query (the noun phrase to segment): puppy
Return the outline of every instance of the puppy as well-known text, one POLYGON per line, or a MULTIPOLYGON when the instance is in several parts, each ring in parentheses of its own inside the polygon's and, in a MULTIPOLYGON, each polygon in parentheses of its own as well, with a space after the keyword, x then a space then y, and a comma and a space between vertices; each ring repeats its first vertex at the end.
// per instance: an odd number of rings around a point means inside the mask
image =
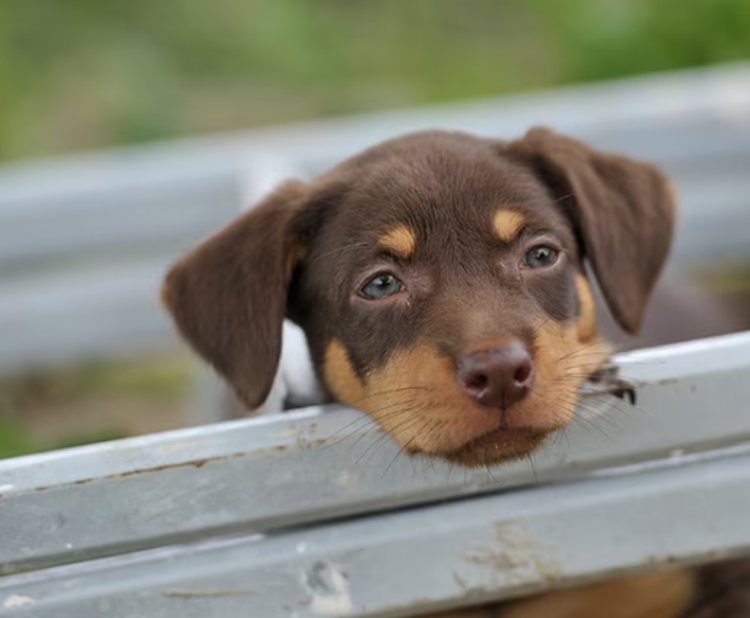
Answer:
MULTIPOLYGON (((162 296, 178 328, 195 351, 222 375, 249 409, 259 408, 271 391, 282 348, 282 324, 287 317, 303 329, 317 377, 326 397, 361 409, 378 422, 407 453, 431 456, 466 466, 489 466, 529 455, 574 418, 579 387, 605 363, 613 350, 597 323, 597 303, 587 266, 591 268, 613 323, 632 336, 639 332, 648 302, 669 252, 675 221, 675 195, 657 167, 620 156, 599 152, 576 140, 538 128, 511 142, 449 132, 423 132, 384 142, 348 160, 308 185, 290 181, 173 266, 166 279, 162 296)), ((669 618, 683 615, 696 603, 702 585, 696 571, 687 569, 634 577, 450 615, 454 616, 565 617, 607 616, 669 618)))

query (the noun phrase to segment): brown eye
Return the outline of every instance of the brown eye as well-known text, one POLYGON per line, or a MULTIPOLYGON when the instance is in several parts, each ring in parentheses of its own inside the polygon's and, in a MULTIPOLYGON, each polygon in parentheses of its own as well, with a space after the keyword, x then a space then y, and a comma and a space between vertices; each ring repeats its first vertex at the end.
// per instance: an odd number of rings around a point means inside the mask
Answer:
POLYGON ((400 292, 404 286, 396 277, 388 273, 381 273, 370 279, 360 290, 360 296, 369 300, 378 300, 386 298, 400 292))
POLYGON ((538 245, 529 250, 525 255, 523 259, 523 266, 530 268, 543 268, 551 266, 555 264, 559 257, 559 251, 548 245, 538 245))

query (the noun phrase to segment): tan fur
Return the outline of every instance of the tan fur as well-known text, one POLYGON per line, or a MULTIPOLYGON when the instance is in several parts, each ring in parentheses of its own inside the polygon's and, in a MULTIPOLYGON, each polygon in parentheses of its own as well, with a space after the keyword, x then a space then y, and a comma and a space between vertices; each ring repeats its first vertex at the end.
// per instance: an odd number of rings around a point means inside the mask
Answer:
POLYGON ((582 274, 576 274, 576 286, 580 309, 580 314, 578 320, 578 338, 580 342, 585 343, 593 339, 597 336, 596 313, 596 306, 589 282, 582 274))
POLYGON ((578 588, 550 592, 515 604, 501 614, 502 618, 675 618, 683 613, 691 604, 695 589, 695 574, 693 570, 682 569, 627 577, 578 588))
POLYGON ((500 605, 496 604, 426 616, 422 618, 676 618, 689 608, 694 596, 695 584, 695 571, 686 569, 681 569, 626 577, 580 587, 549 592, 511 603, 500 605))
POLYGON ((413 255, 416 249, 417 238, 415 232, 404 225, 399 225, 391 229, 378 240, 378 246, 382 249, 393 252, 397 256, 403 259, 408 259, 413 255))
MULTIPOLYGON (((611 348, 602 340, 581 340, 578 325, 567 326, 551 321, 544 321, 536 326, 537 337, 533 352, 537 370, 537 380, 532 394, 520 404, 534 405, 534 417, 542 424, 557 428, 567 425, 571 421, 576 408, 576 393, 585 380, 585 376, 593 373, 607 361, 611 354, 611 348)), ((529 414, 519 409, 519 414, 529 414)))
POLYGON ((525 225, 526 221, 524 215, 516 211, 508 209, 500 209, 495 214, 493 218, 493 228, 498 237, 502 240, 509 243, 515 239, 525 225))
POLYGON ((323 377, 329 390, 343 401, 352 405, 361 400, 364 395, 363 386, 352 367, 347 351, 338 340, 333 340, 327 347, 323 363, 323 377))
POLYGON ((421 343, 411 349, 396 352, 383 368, 367 375, 363 384, 353 372, 345 348, 335 340, 326 351, 323 375, 329 389, 336 398, 369 413, 407 452, 445 456, 467 466, 485 465, 510 458, 522 457, 538 447, 546 434, 569 423, 576 409, 576 392, 583 382, 585 373, 594 371, 609 357, 609 349, 603 344, 580 346, 577 327, 565 327, 549 321, 539 324, 534 354, 537 367, 536 385, 528 397, 508 409, 505 416, 507 427, 485 443, 466 446, 480 436, 498 430, 500 418, 498 411, 480 405, 466 394, 455 377, 453 363, 429 344, 421 343))

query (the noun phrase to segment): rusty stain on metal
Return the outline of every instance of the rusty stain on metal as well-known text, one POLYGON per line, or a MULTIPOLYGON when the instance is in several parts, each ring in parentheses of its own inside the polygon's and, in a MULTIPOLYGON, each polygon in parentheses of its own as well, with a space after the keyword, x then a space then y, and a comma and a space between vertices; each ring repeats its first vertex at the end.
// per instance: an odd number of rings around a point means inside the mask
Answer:
MULTIPOLYGON (((239 452, 227 455, 203 458, 146 468, 127 471, 100 477, 92 477, 55 485, 35 487, 34 491, 46 491, 52 489, 83 485, 96 481, 131 477, 185 467, 192 467, 199 469, 208 464, 237 458, 258 457, 265 457, 271 454, 280 454, 289 449, 291 445, 277 445, 269 448, 255 450, 250 452, 239 452)), ((325 445, 326 439, 305 440, 299 439, 297 445, 300 449, 308 449, 325 445)))
POLYGON ((204 458, 152 467, 134 470, 98 477, 93 477, 74 481, 57 485, 36 487, 34 491, 45 491, 51 489, 68 487, 87 484, 95 481, 104 480, 110 480, 120 478, 125 478, 185 467, 193 467, 199 469, 207 464, 219 461, 248 456, 248 453, 240 452, 224 456, 220 456, 208 458, 204 458))
POLYGON ((310 450, 317 447, 321 447, 326 445, 326 439, 320 438, 312 439, 299 435, 296 441, 296 446, 301 450, 310 450))

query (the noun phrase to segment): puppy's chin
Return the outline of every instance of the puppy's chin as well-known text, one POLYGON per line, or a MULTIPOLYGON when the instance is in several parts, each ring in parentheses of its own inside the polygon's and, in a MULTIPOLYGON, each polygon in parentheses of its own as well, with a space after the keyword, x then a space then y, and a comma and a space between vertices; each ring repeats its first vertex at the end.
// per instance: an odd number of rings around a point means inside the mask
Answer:
POLYGON ((541 447, 554 430, 545 430, 521 428, 501 428, 479 436, 457 449, 444 453, 435 453, 431 455, 468 468, 483 467, 505 463, 522 459, 527 457, 541 447))

